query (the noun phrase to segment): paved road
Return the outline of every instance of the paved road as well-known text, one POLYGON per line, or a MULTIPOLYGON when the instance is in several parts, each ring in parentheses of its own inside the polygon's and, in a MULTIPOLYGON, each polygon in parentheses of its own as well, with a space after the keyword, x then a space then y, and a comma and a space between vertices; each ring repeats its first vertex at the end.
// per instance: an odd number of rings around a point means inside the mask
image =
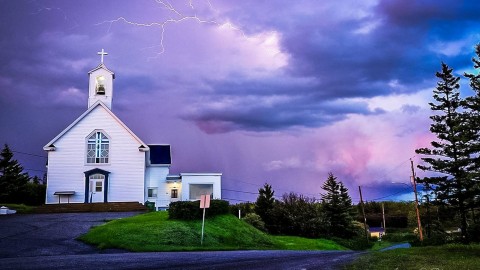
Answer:
POLYGON ((67 255, 63 256, 48 256, 0 259, 0 269, 123 269, 246 269, 276 270, 281 269, 320 269, 324 270, 333 269, 340 269, 343 264, 355 258, 360 253, 348 251, 275 251, 219 251, 217 252, 181 252, 102 254, 67 255))
POLYGON ((204 252, 165 252, 143 253, 128 253, 122 250, 112 250, 102 251, 74 239, 87 231, 90 227, 102 224, 107 220, 131 216, 139 213, 76 213, 74 214, 56 214, 16 215, 0 216, 0 269, 143 269, 260 269, 264 270, 275 269, 339 269, 343 264, 356 258, 360 253, 349 251, 226 251, 204 252))

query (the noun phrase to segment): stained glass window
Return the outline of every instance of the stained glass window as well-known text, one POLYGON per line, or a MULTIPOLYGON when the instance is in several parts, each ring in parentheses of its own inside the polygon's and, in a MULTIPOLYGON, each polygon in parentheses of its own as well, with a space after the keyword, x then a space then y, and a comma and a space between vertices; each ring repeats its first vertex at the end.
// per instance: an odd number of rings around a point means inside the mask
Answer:
POLYGON ((109 140, 107 136, 101 132, 96 132, 88 138, 87 147, 87 163, 108 163, 109 153, 109 140))

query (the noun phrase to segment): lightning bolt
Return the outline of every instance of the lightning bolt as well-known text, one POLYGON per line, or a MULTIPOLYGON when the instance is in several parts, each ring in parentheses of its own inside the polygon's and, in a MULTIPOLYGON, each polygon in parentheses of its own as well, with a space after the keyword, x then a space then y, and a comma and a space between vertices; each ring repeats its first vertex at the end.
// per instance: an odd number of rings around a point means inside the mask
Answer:
POLYGON ((52 7, 44 6, 35 1, 32 3, 37 6, 37 10, 36 11, 31 13, 31 15, 37 15, 46 12, 57 12, 62 14, 63 16, 64 21, 69 21, 73 22, 73 26, 69 29, 71 29, 75 28, 79 26, 78 22, 74 19, 69 19, 66 12, 62 9, 58 7, 52 7))
MULTIPOLYGON (((169 11, 172 16, 171 18, 166 19, 156 22, 145 23, 132 21, 124 17, 119 17, 112 20, 108 20, 95 24, 96 25, 110 24, 106 33, 110 32, 112 25, 119 22, 138 27, 156 27, 160 29, 160 41, 158 45, 142 48, 145 49, 160 48, 154 57, 149 57, 148 60, 160 57, 165 51, 164 41, 165 37, 166 29, 169 24, 175 24, 190 20, 195 21, 201 24, 209 24, 218 26, 220 28, 227 28, 239 32, 245 39, 249 39, 243 30, 236 26, 230 22, 218 22, 217 20, 201 18, 195 14, 191 15, 182 12, 175 8, 172 4, 167 1, 159 0, 155 0, 156 3, 160 5, 165 9, 169 11)), ((211 11, 218 12, 212 5, 209 0, 205 0, 211 11)), ((189 7, 194 11, 196 10, 192 0, 188 0, 189 7)))

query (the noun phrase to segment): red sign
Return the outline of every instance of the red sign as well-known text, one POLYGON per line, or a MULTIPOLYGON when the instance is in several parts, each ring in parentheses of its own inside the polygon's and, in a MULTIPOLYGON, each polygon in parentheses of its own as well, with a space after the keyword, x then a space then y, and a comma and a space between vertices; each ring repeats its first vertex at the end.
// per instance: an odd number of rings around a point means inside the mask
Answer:
POLYGON ((206 195, 201 195, 200 202, 200 208, 202 209, 211 207, 210 206, 210 195, 208 194, 206 195))

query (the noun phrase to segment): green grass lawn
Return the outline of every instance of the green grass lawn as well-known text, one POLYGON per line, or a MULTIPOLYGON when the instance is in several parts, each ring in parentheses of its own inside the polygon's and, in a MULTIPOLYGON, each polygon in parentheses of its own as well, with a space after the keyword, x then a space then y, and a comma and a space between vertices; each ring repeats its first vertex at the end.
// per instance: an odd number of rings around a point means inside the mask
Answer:
POLYGON ((299 237, 279 236, 274 237, 260 231, 232 215, 223 215, 208 219, 205 223, 205 236, 203 246, 200 245, 201 233, 201 220, 191 221, 169 220, 167 212, 153 212, 145 214, 112 221, 100 226, 93 228, 79 239, 87 243, 94 244, 101 248, 120 248, 132 251, 182 251, 205 250, 227 250, 250 249, 260 249, 339 250, 345 249, 332 241, 321 239, 307 239, 299 237))
POLYGON ((383 240, 381 241, 376 241, 374 245, 370 250, 371 251, 376 251, 401 243, 393 242, 383 240))
POLYGON ((451 245, 428 247, 418 247, 406 249, 398 249, 382 252, 373 252, 361 257, 352 264, 345 267, 344 269, 351 270, 359 269, 364 270, 366 269, 373 270, 400 269, 405 270, 433 269, 444 270, 450 269, 459 270, 480 269, 480 245, 471 245, 449 244, 451 245))
POLYGON ((312 239, 294 236, 271 236, 276 243, 276 248, 280 249, 289 250, 347 250, 346 248, 341 246, 337 243, 331 240, 323 239, 322 238, 318 239, 312 239))

